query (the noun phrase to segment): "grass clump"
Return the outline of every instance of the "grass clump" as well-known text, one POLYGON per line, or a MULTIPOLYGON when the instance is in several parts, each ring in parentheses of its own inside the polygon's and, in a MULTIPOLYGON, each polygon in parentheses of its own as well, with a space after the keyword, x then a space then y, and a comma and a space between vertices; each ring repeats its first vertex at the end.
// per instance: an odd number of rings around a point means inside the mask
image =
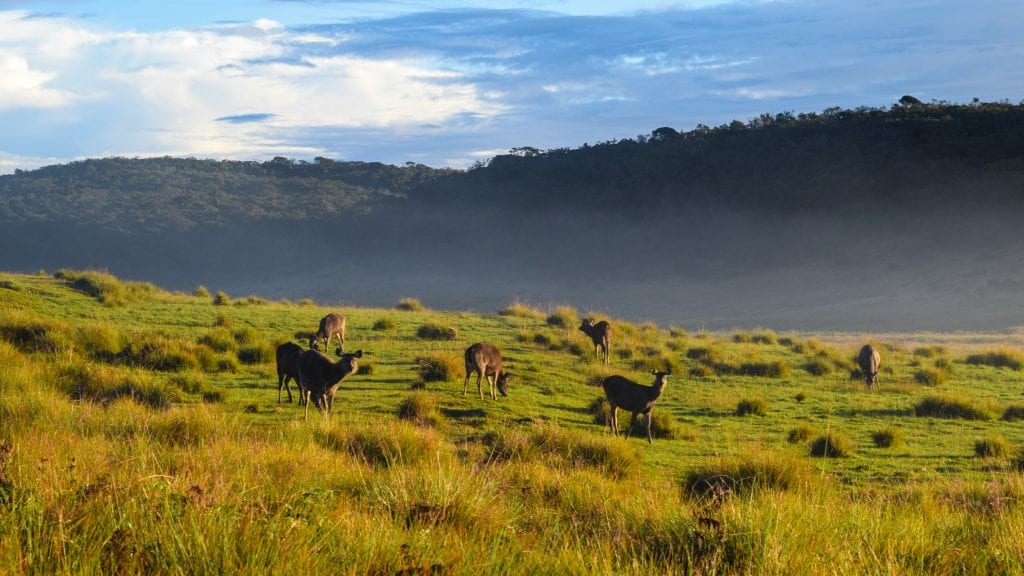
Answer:
POLYGON ((270 345, 266 343, 260 343, 256 344, 251 344, 240 347, 237 353, 237 358, 242 364, 253 365, 270 363, 275 361, 275 349, 270 345))
POLYGON ((203 285, 198 285, 192 293, 192 296, 198 298, 207 299, 211 297, 211 294, 207 287, 203 285))
POLYGON ((544 312, 517 301, 498 311, 499 316, 505 316, 523 318, 538 320, 545 320, 546 316, 544 312))
POLYGON ((771 345, 776 344, 778 337, 775 332, 768 330, 762 330, 751 335, 750 339, 752 343, 758 344, 771 345))
POLYGON ((369 426, 352 429, 335 427, 325 430, 318 431, 316 437, 319 443, 326 448, 341 452, 345 452, 371 466, 391 467, 397 464, 412 465, 427 461, 436 455, 441 447, 441 440, 433 430, 415 426, 405 422, 394 422, 387 426, 369 426))
POLYGON ((414 392, 406 397, 399 405, 397 411, 397 418, 411 422, 419 426, 437 426, 440 421, 436 405, 432 397, 428 394, 424 392, 414 392))
POLYGON ((933 358, 943 356, 947 353, 947 349, 945 347, 937 345, 931 346, 916 347, 912 352, 913 356, 921 358, 933 358))
POLYGON ((724 457, 687 473, 682 480, 683 490, 692 497, 721 499, 733 495, 745 495, 765 491, 783 492, 798 489, 812 485, 815 481, 815 471, 804 461, 785 455, 772 453, 764 454, 759 453, 742 456, 724 457))
POLYGON ((997 434, 991 434, 983 438, 976 440, 974 444, 974 451, 976 456, 988 458, 1002 458, 1010 456, 1014 451, 1009 442, 1004 438, 997 434))
POLYGON ((738 402, 735 413, 739 416, 753 415, 764 416, 767 412, 767 404, 765 400, 758 398, 754 399, 743 399, 738 402))
POLYGON ((777 378, 782 378, 787 377, 790 373, 790 368, 788 364, 779 360, 766 362, 747 362, 740 365, 738 373, 749 376, 777 378))
POLYGON ((872 433, 871 437, 875 446, 879 448, 893 448, 901 446, 903 442, 902 437, 902 433, 900 429, 891 426, 872 433))
POLYGON ((932 395, 924 398, 913 408, 914 416, 924 417, 955 418, 969 420, 989 420, 993 418, 993 414, 985 408, 974 405, 964 398, 948 395, 932 395))
POLYGON ((197 339, 198 343, 208 347, 218 353, 233 352, 237 350, 237 341, 229 330, 225 328, 215 328, 197 339))
POLYGON ((810 454, 815 457, 825 457, 832 458, 847 457, 853 454, 853 445, 849 438, 843 434, 835 431, 831 431, 818 437, 811 443, 810 450, 810 454))
POLYGON ((574 308, 566 306, 562 306, 556 308, 549 313, 545 320, 547 325, 557 327, 569 329, 576 328, 579 324, 577 312, 574 308))
POLYGON ((456 381, 463 376, 462 372, 464 368, 462 360, 453 354, 447 353, 439 353, 433 355, 417 357, 415 361, 420 379, 424 382, 443 382, 456 381))
POLYGON ((455 340, 457 337, 457 332, 455 328, 450 326, 435 322, 424 324, 417 328, 416 334, 418 338, 429 340, 455 340))
POLYGON ((219 306, 224 306, 229 305, 232 303, 231 299, 228 294, 222 291, 218 291, 214 297, 213 304, 219 306))
POLYGON ((807 442, 818 433, 814 427, 805 423, 801 423, 789 431, 787 437, 788 443, 797 444, 807 442))
POLYGON ((1001 418, 1004 421, 1015 421, 1024 420, 1024 404, 1012 404, 1014 405, 1007 406, 1003 412, 1001 418))
POLYGON ((824 358, 816 357, 808 360, 803 367, 808 373, 814 376, 824 376, 833 372, 833 367, 832 363, 827 361, 824 358))
POLYGON ((947 371, 934 368, 923 368, 916 371, 914 375, 915 381, 920 384, 930 386, 937 386, 946 383, 949 378, 949 374, 947 371))
POLYGON ((197 372, 186 372, 172 375, 168 379, 169 383, 173 385, 182 391, 189 394, 200 394, 208 389, 208 382, 204 374, 197 372))
POLYGON ((109 273, 96 271, 78 271, 62 269, 54 273, 54 277, 66 281, 74 289, 93 297, 106 306, 123 306, 140 300, 156 292, 155 286, 149 283, 122 281, 109 273))
POLYGON ((51 321, 42 319, 26 314, 5 314, 0 319, 0 338, 7 341, 21 351, 29 353, 35 352, 52 353, 68 349, 71 344, 71 340, 64 326, 51 321))
POLYGON ((641 462, 639 452, 621 439, 604 436, 597 436, 591 433, 564 429, 555 425, 543 424, 526 434, 513 430, 504 430, 487 434, 483 440, 491 449, 491 457, 497 459, 517 459, 524 460, 541 459, 548 465, 571 470, 583 467, 594 468, 613 478, 621 479, 638 472, 641 462))
POLYGON ((411 312, 421 312, 426 310, 426 308, 419 299, 413 298, 403 298, 398 301, 395 307, 396 310, 411 312))
POLYGON ((393 332, 396 328, 396 324, 394 320, 387 317, 383 317, 376 320, 373 324, 371 328, 373 331, 384 332, 393 332))
POLYGON ((1007 349, 1008 350, 1002 350, 971 354, 966 357, 965 362, 972 365, 982 365, 1000 368, 1008 368, 1017 371, 1024 369, 1024 356, 1019 352, 1007 349))

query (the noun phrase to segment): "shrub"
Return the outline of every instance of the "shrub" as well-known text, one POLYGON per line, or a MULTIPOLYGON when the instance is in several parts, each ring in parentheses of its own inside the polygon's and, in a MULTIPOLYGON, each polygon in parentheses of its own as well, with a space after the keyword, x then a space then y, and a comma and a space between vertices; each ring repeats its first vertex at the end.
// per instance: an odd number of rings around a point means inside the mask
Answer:
POLYGON ((121 306, 141 299, 155 292, 156 288, 151 283, 137 282, 123 282, 111 274, 97 271, 75 271, 63 269, 58 271, 54 274, 55 278, 65 280, 72 288, 95 298, 102 303, 109 306, 121 306))
POLYGON ((206 390, 208 386, 206 378, 202 373, 194 372, 187 372, 173 375, 167 380, 173 385, 184 392, 190 394, 198 394, 206 390))
POLYGON ((916 416, 923 417, 957 418, 969 420, 988 420, 994 416, 987 410, 973 405, 965 399, 946 395, 934 395, 923 398, 913 409, 916 416))
POLYGON ((687 358, 709 364, 717 363, 719 360, 719 354, 716 348, 709 347, 695 347, 688 349, 686 354, 687 358))
POLYGON ((239 361, 244 364, 251 365, 269 363, 275 361, 275 349, 268 344, 263 343, 252 345, 246 345, 239 348, 237 355, 239 361))
POLYGON ((1020 404, 1015 404, 1007 407, 1006 408, 1003 413, 1001 419, 1005 421, 1013 421, 1024 420, 1024 405, 1020 404))
POLYGON ((934 386, 944 384, 948 379, 948 374, 946 371, 930 368, 922 368, 915 372, 914 377, 916 382, 923 385, 934 386))
POLYGON ((999 368, 1004 367, 1017 371, 1024 369, 1024 355, 1014 350, 1002 350, 981 353, 969 354, 964 361, 968 364, 977 365, 985 365, 999 368))
POLYGON ((395 331, 396 325, 393 319, 385 317, 376 320, 372 326, 372 330, 376 331, 385 332, 390 332, 395 331))
POLYGON ((847 457, 853 453, 853 446, 848 437, 836 431, 833 431, 819 436, 811 443, 810 454, 816 457, 827 457, 831 458, 840 457, 847 457))
POLYGON ((989 436, 975 441, 974 448, 975 454, 980 457, 1003 458, 1011 455, 1013 451, 1012 447, 1002 436, 995 434, 990 434, 989 436))
POLYGON ((211 297, 211 294, 207 288, 203 285, 200 285, 192 292, 192 296, 205 299, 211 297))
POLYGON ((430 340, 455 340, 457 336, 456 328, 438 323, 428 323, 420 326, 416 332, 418 338, 430 340))
POLYGON ((397 411, 397 415, 400 419, 409 421, 420 426, 437 426, 440 420, 436 406, 431 396, 424 392, 414 392, 406 397, 399 405, 397 411))
POLYGON ((404 311, 417 312, 424 311, 426 308, 419 299, 413 298, 404 298, 399 300, 395 307, 397 310, 404 311))
POLYGON ((540 320, 544 320, 546 316, 543 312, 518 301, 507 306, 499 311, 498 314, 502 316, 507 316, 540 320))
POLYGON ((95 325, 83 327, 78 330, 77 340, 85 352, 94 358, 103 361, 114 362, 124 349, 126 343, 120 331, 108 325, 95 325))
POLYGON ((736 410, 736 415, 743 416, 751 414, 760 416, 764 416, 767 411, 767 403, 762 399, 759 398, 755 399, 743 399, 738 402, 736 410))
POLYGON ((814 376, 823 376, 832 373, 833 369, 832 364, 821 358, 812 358, 805 363, 803 367, 810 374, 814 376))
POLYGON ((417 357, 415 361, 418 367, 418 372, 420 377, 423 382, 435 382, 456 381, 461 377, 464 366, 462 360, 454 355, 449 353, 441 353, 428 356, 417 357))
POLYGON ((883 448, 893 448, 902 445, 902 431, 893 427, 887 427, 887 428, 872 433, 872 440, 876 447, 883 448))
POLYGON ((693 367, 689 371, 690 377, 707 379, 716 377, 716 373, 713 368, 705 364, 699 364, 693 367))
POLYGON ((789 365, 782 361, 777 360, 769 362, 749 362, 741 364, 739 368, 739 372, 744 375, 762 377, 781 378, 789 376, 790 370, 789 365))
POLYGON ((798 402, 804 402, 807 398, 808 396, 806 392, 802 391, 799 391, 794 397, 794 399, 798 402))
POLYGON ((594 423, 604 426, 609 426, 610 409, 610 405, 606 397, 601 396, 594 399, 587 407, 587 413, 593 416, 594 423))
POLYGON ((547 325, 556 327, 567 328, 567 329, 576 328, 579 324, 577 312, 574 308, 566 306, 562 306, 553 310, 546 318, 547 325))
POLYGON ((231 301, 230 297, 226 293, 222 291, 218 291, 215 296, 213 300, 213 304, 219 306, 230 305, 231 301))
POLYGON ((237 343, 230 331, 225 328, 217 328, 210 331, 197 339, 197 342, 208 347, 216 352, 224 353, 225 352, 234 352, 237 348, 237 343))
POLYGON ((370 363, 359 363, 356 373, 356 375, 370 375, 374 374, 375 370, 374 364, 370 363))
POLYGON ((758 453, 743 456, 723 457, 712 463, 700 467, 686 474, 682 480, 684 491, 693 498, 722 498, 732 495, 746 495, 763 491, 788 491, 811 485, 816 477, 814 470, 806 462, 780 454, 766 454, 758 453))
POLYGON ((789 431, 787 438, 789 443, 793 443, 794 444, 806 442, 817 434, 817 430, 809 424, 801 423, 789 431))

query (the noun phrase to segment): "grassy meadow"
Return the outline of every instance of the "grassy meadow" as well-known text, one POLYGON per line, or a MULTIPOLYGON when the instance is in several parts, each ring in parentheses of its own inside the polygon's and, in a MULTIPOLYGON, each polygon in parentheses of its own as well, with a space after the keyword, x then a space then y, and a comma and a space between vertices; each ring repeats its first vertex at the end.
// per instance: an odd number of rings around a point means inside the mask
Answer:
POLYGON ((279 401, 273 349, 282 342, 304 340, 330 308, 311 302, 280 302, 197 289, 193 294, 172 293, 98 272, 61 271, 53 275, 0 274, 0 574, 270 573, 411 574, 1018 574, 1024 571, 1024 353, 1024 334, 790 334, 755 328, 712 333, 609 319, 613 326, 610 367, 597 362, 591 342, 577 329, 582 312, 568 307, 540 310, 518 302, 491 314, 437 311, 410 297, 391 309, 347 308, 346 351, 364 350, 360 372, 342 382, 329 423, 312 408, 308 420, 295 402, 279 401), (674 372, 654 412, 655 440, 612 438, 604 422, 601 378, 618 373, 649 385, 651 368, 674 372), (498 345, 513 376, 508 397, 479 399, 473 379, 463 397, 462 350, 478 340, 498 345), (883 353, 879 384, 867 391, 851 360, 861 344, 870 341, 883 353))

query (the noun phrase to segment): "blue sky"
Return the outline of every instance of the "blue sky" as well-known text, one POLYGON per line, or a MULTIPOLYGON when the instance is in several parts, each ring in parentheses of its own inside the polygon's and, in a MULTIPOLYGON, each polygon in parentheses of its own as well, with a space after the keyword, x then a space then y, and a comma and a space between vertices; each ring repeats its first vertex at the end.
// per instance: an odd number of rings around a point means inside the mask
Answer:
POLYGON ((37 1, 0 0, 0 173, 89 157, 166 155, 259 160, 279 156, 464 167, 515 147, 557 148, 637 136, 666 125, 685 131, 700 123, 715 125, 764 113, 816 111, 832 106, 885 106, 910 93, 925 101, 1024 100, 1024 3, 1019 0, 838 1, 830 0, 631 2, 582 0, 320 1, 37 1))

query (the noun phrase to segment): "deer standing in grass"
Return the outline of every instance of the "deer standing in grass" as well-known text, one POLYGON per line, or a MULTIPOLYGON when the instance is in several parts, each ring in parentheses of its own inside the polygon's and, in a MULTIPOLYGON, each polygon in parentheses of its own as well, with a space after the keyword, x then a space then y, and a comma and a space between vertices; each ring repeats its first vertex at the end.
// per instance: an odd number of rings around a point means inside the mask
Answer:
POLYGON ((278 402, 281 402, 281 393, 283 388, 287 393, 289 403, 292 403, 292 396, 289 385, 289 380, 294 380, 298 389, 301 404, 303 397, 303 393, 298 371, 298 361, 299 357, 304 351, 300 346, 292 342, 287 342, 276 347, 276 364, 278 380, 278 402))
POLYGON ((308 407, 311 400, 320 412, 324 414, 325 421, 329 419, 332 409, 334 396, 342 380, 357 371, 358 367, 357 359, 362 357, 363 351, 359 350, 351 354, 342 354, 340 359, 336 362, 317 350, 308 350, 299 355, 298 366, 300 393, 305 396, 305 407, 304 418, 308 418, 308 407))
POLYGON ((857 363, 865 378, 866 387, 870 390, 875 382, 877 382, 877 375, 880 364, 880 356, 877 350, 875 350, 871 344, 866 344, 860 350, 857 359, 857 363))
POLYGON ((487 378, 491 397, 496 400, 495 387, 503 396, 507 396, 508 386, 510 375, 503 370, 500 351, 493 345, 486 343, 475 343, 465 351, 465 368, 464 397, 467 393, 468 383, 471 375, 474 371, 477 376, 477 383, 479 395, 483 400, 482 385, 482 378, 487 378))
POLYGON ((628 438, 636 422, 638 415, 643 414, 646 418, 646 426, 649 443, 652 443, 651 426, 651 415, 654 405, 661 396, 671 370, 663 372, 652 370, 655 379, 652 386, 645 386, 621 376, 613 375, 606 378, 603 382, 603 386, 609 405, 609 425, 614 436, 618 436, 618 429, 617 410, 621 408, 632 413, 630 424, 626 437, 628 438))
POLYGON ((319 326, 317 331, 314 335, 310 337, 309 348, 314 349, 319 349, 318 342, 323 339, 324 345, 324 350, 328 349, 329 343, 334 336, 338 336, 339 342, 338 354, 341 355, 343 351, 345 337, 346 321, 345 316, 339 313, 331 313, 320 320, 319 326))
POLYGON ((611 326, 608 322, 603 320, 594 324, 591 318, 584 318, 579 328, 582 331, 590 337, 595 346, 595 352, 605 365, 609 363, 611 326))

